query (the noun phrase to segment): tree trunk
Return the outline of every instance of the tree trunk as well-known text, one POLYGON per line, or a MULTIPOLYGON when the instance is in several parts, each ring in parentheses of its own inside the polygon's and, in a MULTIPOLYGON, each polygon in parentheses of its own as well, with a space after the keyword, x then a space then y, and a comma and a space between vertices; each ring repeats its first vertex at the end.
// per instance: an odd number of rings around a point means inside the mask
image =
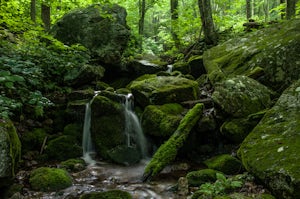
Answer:
POLYGON ((202 26, 204 32, 205 42, 208 45, 216 45, 217 43, 217 38, 218 38, 217 34, 215 30, 214 22, 213 21, 211 7, 210 0, 198 0, 198 4, 201 18, 202 26))
POLYGON ((44 24, 44 27, 45 31, 49 31, 50 29, 51 22, 50 19, 50 6, 43 4, 42 3, 41 13, 41 17, 44 24))
POLYGON ((290 19, 295 17, 295 10, 296 4, 296 0, 287 0, 286 9, 286 19, 290 19))
POLYGON ((269 0, 264 0, 264 9, 265 17, 265 21, 266 23, 269 19, 269 0))
POLYGON ((246 14, 247 20, 251 19, 252 15, 251 4, 251 0, 246 0, 246 14))
POLYGON ((170 0, 170 4, 171 18, 171 33, 173 40, 175 44, 175 46, 178 50, 180 47, 180 41, 176 32, 178 29, 178 0, 170 0))
POLYGON ((30 9, 30 15, 31 19, 35 24, 36 20, 36 0, 31 0, 30 9))
MULTIPOLYGON (((281 19, 284 19, 285 15, 284 10, 281 10, 281 19)), ((280 0, 280 4, 284 4, 285 2, 285 0, 280 0)))
POLYGON ((144 32, 144 23, 145 19, 146 7, 146 3, 145 1, 147 0, 139 0, 139 27, 138 32, 140 37, 140 41, 139 43, 140 47, 140 51, 142 51, 143 40, 144 32))

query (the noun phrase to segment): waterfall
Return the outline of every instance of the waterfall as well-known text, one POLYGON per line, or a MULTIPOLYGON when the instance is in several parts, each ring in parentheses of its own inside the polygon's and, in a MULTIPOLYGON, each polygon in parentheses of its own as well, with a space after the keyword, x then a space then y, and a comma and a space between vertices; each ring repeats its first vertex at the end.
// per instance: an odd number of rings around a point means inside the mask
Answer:
POLYGON ((91 165, 95 165, 96 163, 96 162, 91 156, 91 154, 95 153, 92 143, 91 134, 90 127, 91 129, 91 105, 95 97, 100 93, 99 91, 95 91, 95 94, 93 98, 87 103, 86 104, 85 110, 85 114, 83 130, 82 146, 83 150, 83 159, 87 164, 91 165))
POLYGON ((125 101, 124 105, 125 111, 125 133, 127 140, 127 146, 130 147, 134 146, 134 144, 136 144, 142 156, 142 158, 146 158, 147 156, 147 143, 139 120, 134 111, 133 112, 134 106, 133 95, 130 93, 125 96, 125 101))
POLYGON ((173 69, 173 65, 167 65, 167 72, 170 73, 171 73, 173 69))

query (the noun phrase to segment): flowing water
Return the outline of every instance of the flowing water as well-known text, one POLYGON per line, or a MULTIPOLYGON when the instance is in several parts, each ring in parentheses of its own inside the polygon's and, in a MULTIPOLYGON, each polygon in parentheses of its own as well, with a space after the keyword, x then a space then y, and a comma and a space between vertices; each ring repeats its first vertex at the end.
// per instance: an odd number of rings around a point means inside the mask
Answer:
POLYGON ((138 148, 143 158, 147 158, 147 143, 139 120, 137 116, 133 111, 134 107, 134 103, 133 96, 131 93, 125 96, 125 101, 124 105, 125 111, 125 133, 127 140, 127 146, 130 147, 137 145, 138 148))
POLYGON ((90 165, 95 165, 96 163, 95 159, 94 161, 91 155, 95 153, 92 142, 91 134, 90 130, 91 126, 91 105, 94 99, 100 92, 101 91, 95 91, 95 95, 94 96, 86 105, 85 114, 83 131, 82 142, 83 154, 83 158, 86 163, 90 165))
POLYGON ((167 65, 167 72, 170 73, 173 71, 173 65, 169 64, 171 65, 167 65))

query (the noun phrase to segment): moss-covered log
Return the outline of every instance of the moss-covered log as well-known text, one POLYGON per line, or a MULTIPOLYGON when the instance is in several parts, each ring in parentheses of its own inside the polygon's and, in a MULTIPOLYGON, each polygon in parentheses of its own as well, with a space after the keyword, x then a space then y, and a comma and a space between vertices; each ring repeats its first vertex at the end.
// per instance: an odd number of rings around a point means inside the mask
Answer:
POLYGON ((175 159, 178 151, 183 145, 189 134, 191 130, 200 118, 202 115, 203 108, 203 104, 199 103, 194 106, 185 116, 181 121, 177 129, 171 137, 162 145, 159 148, 152 158, 151 160, 146 167, 144 171, 143 178, 144 181, 148 180, 152 177, 156 175, 167 165, 175 159))

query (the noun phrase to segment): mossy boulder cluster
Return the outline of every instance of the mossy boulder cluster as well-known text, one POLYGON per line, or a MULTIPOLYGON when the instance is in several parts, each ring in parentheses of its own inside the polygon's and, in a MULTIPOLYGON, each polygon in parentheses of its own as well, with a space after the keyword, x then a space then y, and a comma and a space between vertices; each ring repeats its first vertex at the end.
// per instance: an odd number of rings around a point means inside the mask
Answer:
POLYGON ((254 32, 244 37, 240 37, 232 39, 205 52, 203 56, 204 65, 212 83, 218 82, 226 77, 234 75, 243 75, 248 76, 260 81, 270 88, 277 90, 283 90, 289 86, 294 80, 298 80, 300 77, 300 51, 299 47, 300 43, 300 19, 290 20, 283 23, 279 23, 263 30, 254 32))
POLYGON ((275 194, 281 198, 300 198, 299 189, 300 191, 300 173, 299 169, 300 161, 299 153, 300 135, 300 116, 299 112, 300 108, 300 82, 299 80, 289 87, 281 96, 276 103, 265 115, 258 125, 257 125, 243 142, 239 150, 239 155, 245 168, 266 184, 275 194))

